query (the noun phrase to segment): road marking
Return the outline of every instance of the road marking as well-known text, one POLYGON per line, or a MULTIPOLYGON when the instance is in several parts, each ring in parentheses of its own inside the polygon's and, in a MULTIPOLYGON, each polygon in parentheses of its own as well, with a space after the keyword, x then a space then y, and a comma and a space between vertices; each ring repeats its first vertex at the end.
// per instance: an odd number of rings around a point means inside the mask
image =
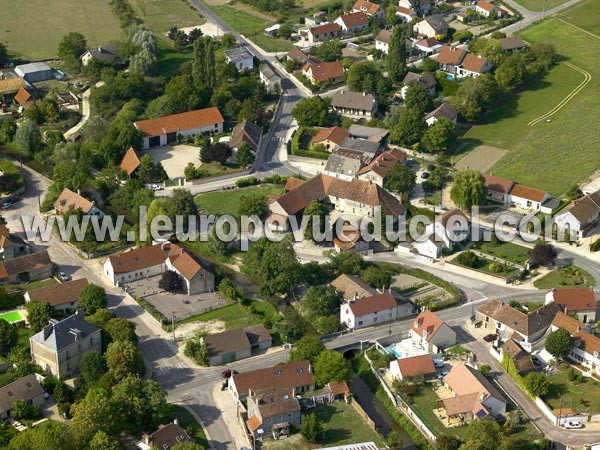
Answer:
POLYGON ((564 64, 573 69, 579 72, 584 75, 584 80, 570 93, 558 104, 552 109, 546 113, 539 117, 534 119, 527 124, 531 127, 550 117, 560 110, 591 81, 592 77, 588 72, 568 62, 564 62, 564 64))
POLYGON ((597 35, 588 31, 573 24, 563 19, 558 15, 554 17, 556 18, 556 19, 572 27, 589 35, 598 39, 600 39, 600 36, 597 35))

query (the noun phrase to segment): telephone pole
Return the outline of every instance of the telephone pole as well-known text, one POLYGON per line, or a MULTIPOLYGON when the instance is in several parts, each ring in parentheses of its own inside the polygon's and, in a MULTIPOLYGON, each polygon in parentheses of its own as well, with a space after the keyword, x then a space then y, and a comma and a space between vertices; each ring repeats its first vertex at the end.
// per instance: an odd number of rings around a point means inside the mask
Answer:
POLYGON ((172 338, 175 343, 175 321, 176 315, 175 317, 175 313, 172 309, 172 338))

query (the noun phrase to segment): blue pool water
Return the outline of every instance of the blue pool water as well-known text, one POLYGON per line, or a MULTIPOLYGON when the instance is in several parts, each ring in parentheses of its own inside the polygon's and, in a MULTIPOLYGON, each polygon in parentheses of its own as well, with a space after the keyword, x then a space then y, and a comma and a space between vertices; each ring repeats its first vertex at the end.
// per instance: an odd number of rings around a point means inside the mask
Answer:
POLYGON ((393 354, 394 354, 397 359, 399 359, 403 358, 403 354, 400 350, 396 348, 396 345, 391 345, 385 348, 387 350, 393 354))

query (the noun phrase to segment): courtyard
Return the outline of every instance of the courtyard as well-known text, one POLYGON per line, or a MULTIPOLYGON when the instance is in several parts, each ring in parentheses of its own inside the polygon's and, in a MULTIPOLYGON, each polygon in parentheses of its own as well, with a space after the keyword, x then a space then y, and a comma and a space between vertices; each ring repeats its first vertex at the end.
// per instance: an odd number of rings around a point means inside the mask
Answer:
POLYGON ((199 157, 199 148, 194 146, 182 144, 178 144, 170 146, 156 147, 150 149, 145 152, 151 156, 156 163, 161 163, 166 171, 169 178, 172 179, 184 176, 185 167, 191 162, 196 166, 198 166, 200 162, 199 157))
POLYGON ((175 320, 178 322, 186 319, 226 305, 228 302, 215 292, 204 293, 190 296, 182 293, 166 292, 158 287, 158 283, 161 277, 157 276, 129 283, 125 286, 129 294, 142 298, 146 301, 168 320, 175 314, 175 320))

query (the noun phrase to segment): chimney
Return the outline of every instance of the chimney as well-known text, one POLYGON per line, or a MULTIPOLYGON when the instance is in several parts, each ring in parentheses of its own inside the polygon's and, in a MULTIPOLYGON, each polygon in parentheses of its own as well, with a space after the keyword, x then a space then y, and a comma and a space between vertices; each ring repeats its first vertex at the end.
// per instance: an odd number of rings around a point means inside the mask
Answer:
POLYGON ((48 339, 53 330, 53 326, 51 323, 43 328, 43 336, 44 340, 48 339))
POLYGON ((80 197, 81 195, 81 191, 78 187, 77 192, 77 193, 80 197))
POLYGON ((179 421, 178 418, 174 418, 173 422, 175 425, 179 425, 179 421))
POLYGON ((363 97, 367 96, 366 95, 366 92, 363 91, 363 97))
POLYGON ((144 443, 148 446, 150 446, 152 441, 150 437, 151 436, 146 433, 145 432, 142 436, 142 439, 144 443))

